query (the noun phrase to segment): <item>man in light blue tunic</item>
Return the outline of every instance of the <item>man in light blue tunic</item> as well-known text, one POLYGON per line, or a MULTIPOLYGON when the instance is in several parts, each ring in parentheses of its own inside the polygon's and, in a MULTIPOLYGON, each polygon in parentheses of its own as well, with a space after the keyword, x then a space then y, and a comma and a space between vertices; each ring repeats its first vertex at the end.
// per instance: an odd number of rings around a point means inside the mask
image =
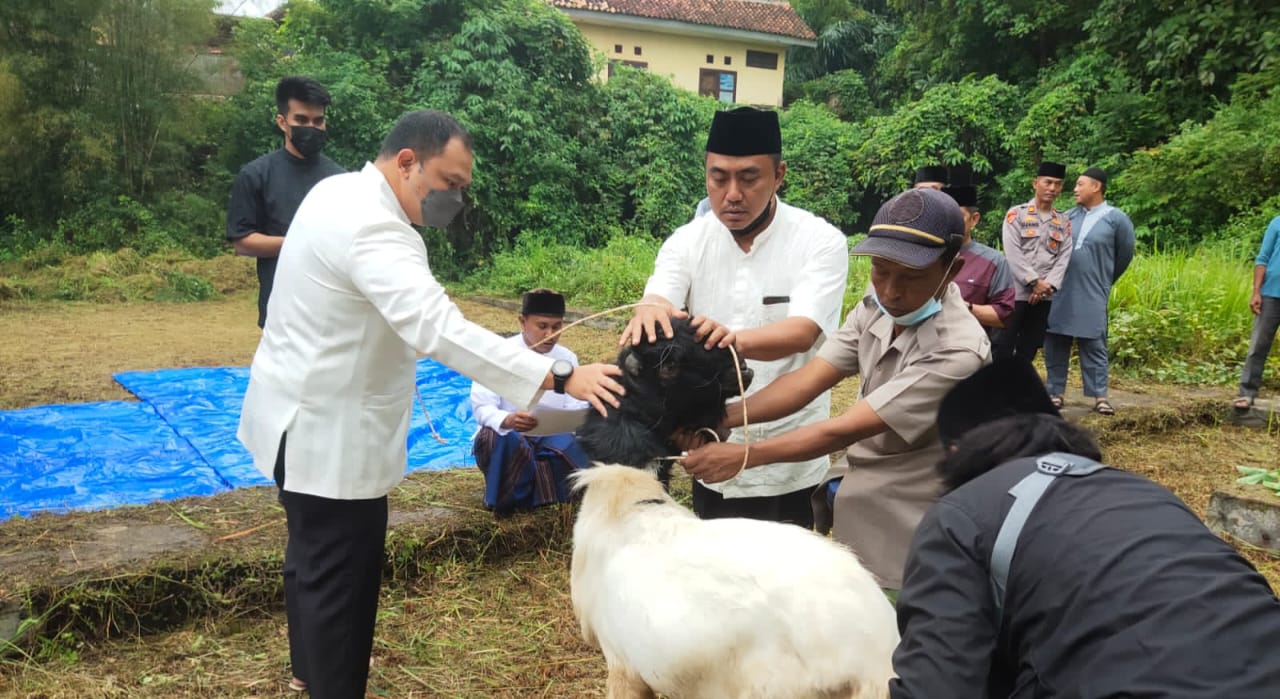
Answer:
POLYGON ((1099 168, 1091 167, 1079 178, 1074 190, 1077 206, 1067 213, 1075 239, 1070 263, 1050 311, 1044 347, 1048 391, 1056 407, 1062 407, 1072 343, 1078 346, 1085 396, 1095 398, 1094 411, 1108 416, 1115 413, 1108 399, 1109 358, 1107 348, 1108 302, 1111 288, 1126 270, 1133 258, 1135 246, 1134 228, 1128 216, 1105 201, 1107 174, 1099 168))

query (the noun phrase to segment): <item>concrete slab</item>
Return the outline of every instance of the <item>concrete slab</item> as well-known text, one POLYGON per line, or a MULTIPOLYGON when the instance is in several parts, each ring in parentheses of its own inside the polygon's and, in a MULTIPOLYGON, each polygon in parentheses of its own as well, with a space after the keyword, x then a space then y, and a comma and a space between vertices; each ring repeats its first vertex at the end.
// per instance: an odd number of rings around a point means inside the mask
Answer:
MULTIPOLYGON (((0 647, 30 649, 45 638, 70 630, 76 637, 97 638, 165 630, 203 613, 227 613, 230 605, 259 610, 281 604, 279 570, 286 536, 284 519, 272 488, 245 488, 213 496, 112 511, 78 512, 0 523, 0 647), (61 600, 76 599, 80 609, 73 614, 61 600)), ((506 555, 508 551, 546 545, 551 538, 567 536, 568 528, 552 511, 497 520, 481 506, 479 473, 415 473, 393 494, 389 515, 387 579, 413 579, 442 560, 506 555)))
POLYGON ((1234 486, 1217 490, 1211 495, 1206 520, 1211 529, 1220 534, 1225 534, 1280 555, 1280 498, 1267 489, 1259 487, 1234 486))
POLYGON ((1260 429, 1269 429, 1275 427, 1280 427, 1280 400, 1259 398, 1254 401, 1253 407, 1243 410, 1236 408, 1228 401, 1226 409, 1228 421, 1233 424, 1260 429))
POLYGON ((69 544, 58 551, 58 563, 69 572, 114 566, 133 561, 144 560, 159 554, 170 554, 197 549, 207 544, 209 538, 187 525, 177 525, 125 522, 104 527, 88 532, 91 538, 83 542, 69 544))

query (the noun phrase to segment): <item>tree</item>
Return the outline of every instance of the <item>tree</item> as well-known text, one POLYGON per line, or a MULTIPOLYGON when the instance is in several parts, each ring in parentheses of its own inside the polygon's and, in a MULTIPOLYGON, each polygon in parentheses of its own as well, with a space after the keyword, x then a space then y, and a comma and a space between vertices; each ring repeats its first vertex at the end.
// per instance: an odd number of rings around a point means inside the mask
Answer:
MULTIPOLYGON (((156 182, 182 186, 205 176, 192 150, 205 136, 208 107, 193 95, 201 90, 190 66, 196 50, 210 38, 212 29, 211 0, 15 0, 0 5, 0 89, 7 95, 0 107, 0 156, 7 165, 0 172, 0 208, 51 236, 59 219, 72 219, 83 209, 108 210, 122 195, 131 202, 154 200, 156 182)), ((63 241, 79 245, 92 245, 108 240, 82 225, 60 226, 63 241)), ((126 226, 114 231, 137 232, 126 226)))
POLYGON ((111 134, 118 177, 124 193, 142 200, 150 193, 152 183, 168 174, 156 159, 162 143, 181 139, 186 124, 176 119, 182 112, 178 104, 189 96, 202 91, 192 67, 196 49, 211 37, 213 28, 212 0, 105 0, 93 28, 92 60, 95 70, 90 108, 111 134))
POLYGON ((916 167, 940 163, 952 165, 969 164, 975 173, 982 174, 1003 171, 1012 165, 1009 147, 1010 136, 1018 115, 1019 97, 1017 89, 992 75, 981 79, 966 78, 956 83, 938 85, 926 91, 919 100, 904 104, 889 115, 869 118, 861 125, 866 136, 854 154, 858 182, 872 192, 886 198, 907 187, 916 167))

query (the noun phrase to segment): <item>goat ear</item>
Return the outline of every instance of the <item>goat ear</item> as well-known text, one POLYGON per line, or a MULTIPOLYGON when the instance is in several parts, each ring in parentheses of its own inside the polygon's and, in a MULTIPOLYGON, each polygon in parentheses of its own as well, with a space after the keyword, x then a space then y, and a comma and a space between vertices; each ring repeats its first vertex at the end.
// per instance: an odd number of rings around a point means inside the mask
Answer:
POLYGON ((636 356, 634 352, 630 352, 625 357, 623 361, 623 368, 626 373, 633 377, 639 377, 643 370, 643 366, 641 360, 636 356))

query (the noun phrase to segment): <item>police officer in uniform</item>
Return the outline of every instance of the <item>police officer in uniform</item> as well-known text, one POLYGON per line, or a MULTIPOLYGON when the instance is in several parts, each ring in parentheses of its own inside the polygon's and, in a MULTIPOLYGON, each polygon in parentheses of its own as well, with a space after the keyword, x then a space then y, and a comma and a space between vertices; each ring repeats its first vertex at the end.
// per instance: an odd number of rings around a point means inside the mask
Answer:
POLYGON ((1029 202, 1010 209, 1006 214, 1003 226, 1003 247, 1015 284, 1015 305, 1013 314, 993 349, 994 358, 1016 356, 1032 362, 1043 342, 1053 295, 1061 285, 1072 251, 1071 228, 1067 217, 1055 209, 1053 204, 1061 192, 1065 176, 1065 165, 1046 161, 1041 164, 1033 181, 1034 198, 1029 202))

